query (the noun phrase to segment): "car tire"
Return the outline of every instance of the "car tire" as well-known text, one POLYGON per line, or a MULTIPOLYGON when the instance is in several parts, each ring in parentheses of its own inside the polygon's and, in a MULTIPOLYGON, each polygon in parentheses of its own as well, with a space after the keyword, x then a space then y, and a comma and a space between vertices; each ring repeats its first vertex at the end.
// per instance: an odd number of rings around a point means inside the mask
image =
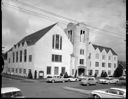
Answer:
POLYGON ((100 99, 100 96, 98 95, 94 95, 94 99, 100 99))
POLYGON ((55 83, 55 80, 52 80, 52 83, 55 83))
POLYGON ((91 84, 88 83, 85 85, 89 86, 91 84))

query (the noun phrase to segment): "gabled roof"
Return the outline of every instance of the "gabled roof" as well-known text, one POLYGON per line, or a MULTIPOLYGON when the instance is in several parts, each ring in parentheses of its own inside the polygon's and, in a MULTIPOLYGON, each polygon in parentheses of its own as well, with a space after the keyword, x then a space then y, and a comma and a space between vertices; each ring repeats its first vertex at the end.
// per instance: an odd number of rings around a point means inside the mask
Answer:
POLYGON ((18 44, 26 42, 28 46, 31 45, 35 44, 38 40, 42 37, 50 30, 56 25, 56 23, 54 24, 49 26, 36 32, 25 37, 20 41, 16 44, 18 44))
POLYGON ((101 46, 93 44, 92 44, 95 49, 97 49, 97 47, 100 51, 101 53, 104 48, 107 53, 111 50, 111 51, 113 55, 117 55, 117 53, 112 49, 108 47, 101 46))

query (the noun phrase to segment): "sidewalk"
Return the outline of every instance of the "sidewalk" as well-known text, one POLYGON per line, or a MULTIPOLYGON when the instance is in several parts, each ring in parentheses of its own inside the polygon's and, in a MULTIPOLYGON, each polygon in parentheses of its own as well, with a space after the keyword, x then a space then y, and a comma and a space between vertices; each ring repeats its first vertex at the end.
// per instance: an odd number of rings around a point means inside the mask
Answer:
POLYGON ((65 90, 75 91, 76 92, 80 92, 80 93, 89 95, 90 94, 92 90, 86 90, 75 88, 70 87, 66 86, 62 88, 66 89, 65 90))
POLYGON ((27 82, 38 82, 36 81, 44 82, 47 80, 45 79, 28 79, 28 78, 15 75, 3 74, 2 73, 2 77, 4 77, 12 79, 19 80, 27 82))

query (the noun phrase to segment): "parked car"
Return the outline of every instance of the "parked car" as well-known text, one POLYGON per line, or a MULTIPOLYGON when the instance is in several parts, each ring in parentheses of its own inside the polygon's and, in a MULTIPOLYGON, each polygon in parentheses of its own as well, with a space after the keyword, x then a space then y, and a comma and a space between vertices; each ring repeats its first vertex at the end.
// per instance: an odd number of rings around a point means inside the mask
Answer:
POLYGON ((97 81, 95 78, 96 77, 87 77, 83 79, 82 79, 80 83, 82 85, 92 85, 92 84, 96 85, 97 81))
POLYGON ((5 88, 1 88, 1 97, 4 98, 25 98, 22 93, 20 89, 15 87, 3 87, 5 88))
POLYGON ((87 77, 85 76, 79 76, 77 77, 79 81, 80 81, 85 78, 87 77))
POLYGON ((50 76, 46 78, 48 79, 45 81, 54 83, 57 82, 66 82, 67 80, 67 78, 64 78, 60 76, 52 76, 54 77, 50 76))
POLYGON ((67 81, 72 82, 79 81, 79 79, 71 76, 68 76, 67 79, 67 81))
POLYGON ((120 79, 118 80, 126 80, 126 76, 122 76, 118 78, 120 79))
POLYGON ((93 90, 90 95, 91 98, 122 98, 120 99, 125 98, 126 98, 126 89, 122 88, 107 88, 109 89, 97 90, 93 90))
POLYGON ((107 77, 103 79, 99 79, 99 83, 108 84, 115 84, 119 82, 119 79, 111 77, 107 77))

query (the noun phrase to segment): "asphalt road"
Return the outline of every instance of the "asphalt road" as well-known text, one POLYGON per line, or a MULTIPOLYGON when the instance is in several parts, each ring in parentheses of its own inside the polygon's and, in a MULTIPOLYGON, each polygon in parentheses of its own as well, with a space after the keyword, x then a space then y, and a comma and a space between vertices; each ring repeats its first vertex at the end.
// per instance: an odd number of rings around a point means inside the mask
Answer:
POLYGON ((16 87, 21 89, 23 93, 23 94, 25 97, 34 98, 88 98, 88 95, 86 94, 82 94, 78 92, 75 92, 63 89, 64 86, 71 86, 76 85, 80 82, 73 82, 57 83, 49 83, 37 81, 31 82, 33 81, 27 81, 17 80, 6 78, 3 77, 2 80, 2 87, 16 87))
POLYGON ((49 83, 42 81, 21 80, 17 80, 3 77, 2 80, 2 87, 16 87, 21 89, 25 97, 36 98, 88 98, 89 96, 89 95, 69 90, 66 90, 62 87, 70 87, 74 88, 81 89, 88 91, 99 89, 104 89, 112 87, 121 87, 126 88, 126 85, 116 84, 109 84, 111 85, 104 84, 100 84, 88 86, 84 86, 80 85, 80 82, 73 82, 57 83, 49 83))

